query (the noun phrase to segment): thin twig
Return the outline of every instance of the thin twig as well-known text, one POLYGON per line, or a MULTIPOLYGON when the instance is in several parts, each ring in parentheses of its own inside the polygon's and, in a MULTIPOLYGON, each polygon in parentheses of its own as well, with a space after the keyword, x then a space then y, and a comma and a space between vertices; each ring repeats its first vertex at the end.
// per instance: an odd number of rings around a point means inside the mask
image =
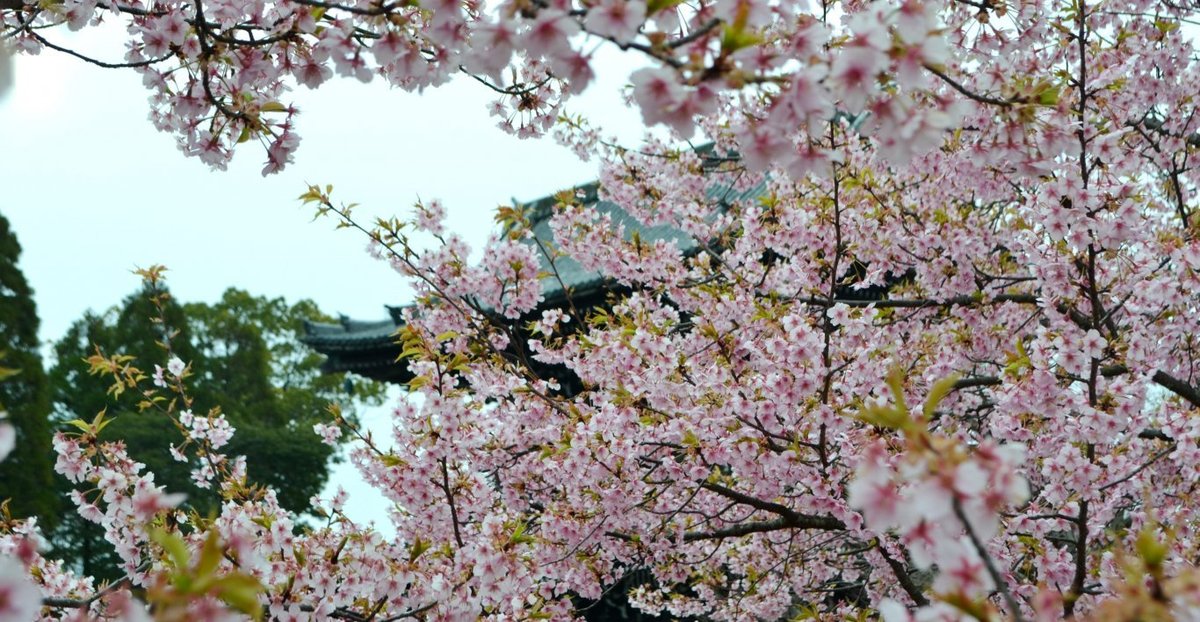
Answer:
POLYGON ((1003 107, 1011 107, 1021 101, 1013 99, 1000 99, 971 91, 961 84, 936 67, 930 64, 926 64, 925 68, 946 83, 952 88, 970 99, 981 103, 1003 107))
POLYGON ((996 567, 989 553, 975 532, 964 512, 960 501, 956 496, 952 501, 953 511, 963 526, 968 538, 979 555, 987 571, 1008 607, 1013 620, 1017 622, 1026 622, 1019 604, 1008 588, 1007 583, 996 567))

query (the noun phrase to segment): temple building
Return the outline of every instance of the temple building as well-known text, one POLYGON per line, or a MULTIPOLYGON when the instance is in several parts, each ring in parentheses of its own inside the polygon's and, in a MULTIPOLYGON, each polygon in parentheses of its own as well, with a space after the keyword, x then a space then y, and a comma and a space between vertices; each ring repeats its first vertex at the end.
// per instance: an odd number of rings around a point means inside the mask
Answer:
MULTIPOLYGON (((327 357, 322 369, 327 373, 350 373, 389 383, 406 383, 412 376, 404 362, 396 362, 402 350, 395 340, 396 331, 403 325, 403 307, 389 306, 387 319, 364 321, 343 317, 339 323, 306 323, 304 343, 327 357)), ((567 304, 568 296, 578 312, 606 303, 610 294, 621 294, 615 284, 597 273, 586 270, 576 261, 559 253, 549 222, 558 199, 552 195, 525 205, 534 237, 523 242, 529 244, 540 242, 547 252, 536 252, 540 260, 539 272, 558 275, 542 279, 543 301, 531 314, 536 316, 543 310, 567 304), (546 255, 557 256, 552 268, 546 255)), ((657 622, 668 618, 647 615, 633 608, 624 595, 630 587, 649 581, 649 574, 635 569, 629 573, 598 602, 584 601, 579 602, 585 619, 591 622, 625 621, 630 622, 657 622)), ((635 232, 643 241, 673 240, 685 254, 698 249, 696 241, 677 229, 667 226, 644 227, 614 203, 598 200, 596 183, 575 188, 576 195, 602 213, 611 215, 615 224, 622 225, 627 239, 631 239, 635 232)), ((574 374, 564 368, 554 369, 539 367, 533 370, 540 378, 554 377, 565 394, 575 394, 582 388, 574 374)), ((765 190, 761 185, 740 193, 732 193, 728 187, 715 186, 707 194, 716 206, 733 199, 754 198, 765 190)))
MULTIPOLYGON (((383 382, 406 383, 412 376, 405 363, 397 361, 402 349, 396 342, 396 333, 403 325, 403 306, 388 306, 385 319, 365 321, 343 317, 339 323, 306 323, 304 343, 327 357, 322 370, 328 373, 351 373, 383 382)), ((578 313, 611 303, 612 297, 622 295, 621 286, 595 272, 586 270, 574 260, 560 254, 550 226, 550 219, 558 201, 557 194, 524 205, 534 237, 522 240, 527 244, 541 244, 547 252, 538 251, 540 273, 557 275, 542 279, 543 301, 530 315, 536 317, 543 310, 567 305, 568 297, 578 313), (552 267, 546 255, 557 256, 552 267)), ((678 229, 668 226, 645 227, 614 203, 598 200, 596 183, 575 188, 576 196, 602 213, 611 216, 615 225, 623 226, 626 239, 631 239, 635 233, 645 242, 673 241, 684 254, 698 252, 698 242, 678 229)), ((613 621, 654 622, 669 619, 645 614, 631 607, 625 595, 630 588, 652 580, 647 572, 637 568, 631 570, 597 602, 579 599, 584 618, 590 622, 613 621)), ((737 201, 751 201, 765 193, 765 182, 741 191, 734 191, 729 186, 715 185, 705 193, 716 211, 737 201)), ((890 288, 910 275, 892 277, 889 273, 886 285, 857 289, 846 285, 838 289, 838 299, 876 300, 886 297, 890 288)), ((541 378, 555 377, 566 396, 577 394, 583 388, 570 370, 535 367, 532 371, 541 378)), ((846 277, 848 281, 857 280, 854 275, 865 273, 865 267, 854 263, 846 277)))
MULTIPOLYGON (((304 343, 327 357, 322 370, 328 373, 347 372, 385 382, 404 383, 411 377, 404 363, 395 362, 401 351, 393 336, 403 323, 402 307, 388 306, 388 318, 366 321, 343 317, 339 323, 306 322, 304 343)), ((543 273, 557 272, 558 277, 543 278, 543 300, 536 313, 565 304, 569 294, 577 309, 590 308, 604 301, 615 285, 595 272, 587 271, 570 257, 559 256, 551 267, 545 253, 538 252, 543 273)), ((663 240, 674 241, 685 254, 697 249, 697 241, 677 229, 665 225, 644 227, 614 203, 598 200, 596 183, 575 188, 576 195, 603 214, 611 215, 615 224, 623 225, 627 240, 635 234, 648 243, 663 240)), ((534 238, 523 241, 529 245, 539 240, 551 256, 558 249, 549 222, 557 201, 556 194, 526 204, 526 214, 531 224, 534 238)), ((717 205, 738 200, 750 199, 763 194, 765 186, 761 184, 740 192, 733 192, 726 186, 715 185, 706 194, 717 205)))

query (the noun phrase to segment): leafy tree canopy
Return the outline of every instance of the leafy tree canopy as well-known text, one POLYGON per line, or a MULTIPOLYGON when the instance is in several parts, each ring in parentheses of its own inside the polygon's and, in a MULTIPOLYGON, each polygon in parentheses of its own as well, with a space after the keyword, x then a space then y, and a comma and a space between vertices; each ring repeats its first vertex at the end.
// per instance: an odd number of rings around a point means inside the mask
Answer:
MULTIPOLYGON (((236 432, 227 448, 229 455, 248 457, 248 481, 273 487, 282 506, 301 514, 310 508, 309 499, 320 491, 328 478, 333 449, 314 434, 313 425, 330 419, 327 410, 330 402, 349 412, 350 399, 345 378, 320 374, 321 356, 306 349, 297 339, 305 320, 329 320, 310 299, 293 303, 229 288, 216 303, 180 303, 159 285, 149 285, 103 313, 86 313, 54 346, 56 362, 50 372, 56 421, 89 420, 104 410, 112 421, 100 435, 107 440, 123 440, 130 456, 156 474, 156 483, 171 492, 186 492, 189 506, 202 514, 214 512, 220 499, 214 491, 202 489, 191 477, 194 465, 173 459, 167 442, 177 446, 184 440, 174 421, 153 408, 142 411, 129 393, 115 398, 104 379, 89 375, 86 359, 96 352, 134 356, 133 361, 150 373, 156 361, 161 367, 171 355, 189 361, 191 408, 199 415, 218 405, 236 432)), ((115 571, 110 551, 96 541, 100 531, 71 515, 54 539, 67 558, 79 561, 91 572, 115 571)), ((377 403, 383 392, 383 385, 360 381, 353 392, 360 401, 377 403)))
POLYGON ((39 324, 33 292, 18 265, 21 247, 7 219, 0 215, 0 352, 3 356, 4 382, 0 383, 0 410, 7 409, 8 418, 16 433, 16 449, 0 466, 0 500, 12 498, 8 509, 17 517, 38 516, 45 523, 53 524, 58 514, 56 496, 53 492, 52 458, 48 417, 50 411, 48 387, 39 352, 37 335, 39 324))

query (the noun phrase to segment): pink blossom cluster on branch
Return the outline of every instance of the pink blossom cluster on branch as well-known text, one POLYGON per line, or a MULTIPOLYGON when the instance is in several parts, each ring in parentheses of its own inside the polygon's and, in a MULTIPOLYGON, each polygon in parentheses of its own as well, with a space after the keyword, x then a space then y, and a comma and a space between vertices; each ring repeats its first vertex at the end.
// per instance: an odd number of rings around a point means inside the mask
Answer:
POLYGON ((603 161, 596 204, 583 192, 558 195, 548 222, 554 243, 532 231, 545 215, 513 207, 498 214, 505 227, 475 262, 436 202, 418 205, 414 218, 364 225, 318 186, 301 198, 371 236, 372 250, 413 282, 418 297, 399 336, 413 394, 395 407, 392 439, 376 439, 338 417, 314 430, 329 442, 353 435, 351 459, 394 506, 392 541, 344 517, 342 494, 320 505, 327 524, 300 529, 269 491, 246 480, 245 460, 219 453, 231 433, 216 405, 189 403, 183 360, 147 375, 118 354, 93 357, 92 369, 180 428, 174 454, 225 499, 216 518, 189 514, 119 447, 96 440, 103 416, 57 438, 60 473, 94 487, 76 498, 81 514, 102 525, 124 561, 125 580, 101 587, 39 557, 35 524, 6 520, 0 543, 0 609, 43 616, 182 619, 571 619, 629 574, 645 577, 623 596, 642 611, 717 621, 873 615, 889 620, 1197 619, 1200 615, 1200 415, 1200 241, 1196 49, 1187 33, 1200 10, 1180 1, 1123 0, 798 3, 785 1, 417 3, 236 2, 11 4, 3 23, 27 52, 51 44, 44 25, 82 26, 113 13, 130 24, 130 61, 148 76, 156 124, 179 135, 184 149, 220 166, 242 139, 263 139, 272 171, 292 157, 295 109, 280 100, 291 80, 315 87, 335 72, 421 90, 465 70, 497 90, 503 124, 531 136, 555 125, 560 142, 603 161), (598 39, 651 62, 631 76, 630 101, 677 140, 623 149, 585 121, 557 115, 564 99, 587 85, 598 39), (542 295, 571 265, 602 279, 604 296, 568 291, 549 308, 542 295), (676 146, 699 131, 714 143, 703 149, 676 146))
MULTIPOLYGON (((824 124, 834 109, 854 114, 870 108, 881 139, 898 158, 933 147, 960 113, 947 96, 949 84, 961 91, 977 84, 1000 92, 981 97, 1033 103, 1046 94, 1040 85, 1025 88, 972 77, 980 60, 952 47, 956 44, 993 57, 1005 51, 974 27, 990 9, 977 3, 910 0, 896 3, 828 2, 812 7, 807 0, 602 1, 412 2, 293 0, 250 2, 235 0, 88 0, 42 3, 7 0, 0 4, 3 33, 20 51, 63 50, 100 65, 137 69, 151 92, 151 118, 158 129, 176 134, 181 150, 221 169, 241 142, 258 142, 268 154, 264 175, 286 166, 299 142, 289 90, 298 83, 314 89, 336 74, 367 81, 377 77, 412 92, 439 85, 465 71, 496 93, 492 112, 503 127, 525 137, 541 134, 553 126, 565 100, 586 88, 593 79, 597 45, 612 45, 644 57, 649 66, 632 74, 633 96, 649 125, 664 124, 688 138, 694 131, 696 115, 716 114, 722 99, 733 97, 766 108, 752 118, 740 119, 749 161, 784 160, 794 172, 818 168, 834 153, 795 132, 824 124), (52 27, 79 28, 114 20, 126 26, 128 37, 125 59, 97 59, 55 43, 52 27)), ((991 11, 1004 18, 1034 24, 1041 9, 1033 2, 1010 8, 998 3, 991 11)))

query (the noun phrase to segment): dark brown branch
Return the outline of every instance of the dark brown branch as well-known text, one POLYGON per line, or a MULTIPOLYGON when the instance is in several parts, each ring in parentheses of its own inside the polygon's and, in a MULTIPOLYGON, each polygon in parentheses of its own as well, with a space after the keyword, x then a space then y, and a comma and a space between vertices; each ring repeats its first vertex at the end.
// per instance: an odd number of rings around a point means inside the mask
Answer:
POLYGON ((1009 609, 1009 614, 1015 622, 1024 622, 1025 619, 1019 604, 1008 588, 1007 583, 998 570, 990 554, 978 536, 963 510, 962 505, 956 496, 952 501, 952 506, 954 513, 964 527, 965 532, 984 565, 985 568, 1009 609))
POLYGON ((959 3, 974 7, 982 11, 994 10, 989 1, 983 2, 972 0, 955 0, 959 3))
MULTIPOLYGON (((741 537, 753 534, 794 529, 813 529, 831 531, 846 530, 846 525, 841 521, 831 516, 818 516, 803 514, 775 502, 767 501, 739 492, 718 484, 702 483, 699 487, 741 504, 778 515, 776 519, 738 523, 714 530, 686 532, 682 540, 689 542, 741 537)), ((604 535, 627 542, 635 542, 635 536, 624 532, 609 531, 604 535)))
POLYGON ((552 78, 549 76, 532 84, 513 85, 509 87, 502 87, 493 83, 484 77, 469 71, 464 66, 460 65, 459 70, 486 87, 495 92, 503 95, 520 96, 532 93, 546 84, 552 78))
MULTIPOLYGON (((783 517, 769 520, 738 523, 722 528, 709 531, 698 531, 686 532, 683 537, 684 542, 691 542, 743 537, 757 533, 764 533, 794 529, 811 529, 836 530, 845 529, 844 524, 831 517, 816 517, 794 514, 799 519, 791 519, 783 517), (819 521, 818 526, 804 520, 819 521)), ((611 531, 605 533, 606 536, 626 542, 635 542, 635 537, 629 533, 611 531)))
POLYGON ((821 297, 798 298, 797 302, 813 305, 829 307, 839 304, 853 307, 898 308, 910 308, 966 306, 990 303, 995 304, 1007 302, 1012 302, 1026 304, 1037 304, 1037 296, 1032 294, 1002 294, 988 299, 984 299, 974 296, 957 296, 943 300, 931 299, 899 299, 865 300, 821 297))
POLYGON ((1150 466, 1157 461, 1175 451, 1176 446, 1173 442, 1170 446, 1156 453, 1146 462, 1140 465, 1122 478, 1113 481, 1100 487, 1098 492, 1103 492, 1107 490, 1131 479, 1150 466))
MULTIPOLYGON (((364 615, 346 608, 337 608, 328 616, 335 619, 348 620, 352 622, 366 622, 374 618, 378 614, 379 606, 377 606, 376 611, 369 616, 364 615)), ((437 603, 431 603, 421 607, 385 618, 380 622, 393 622, 397 620, 408 618, 415 618, 435 607, 437 603)), ((307 604, 300 604, 299 609, 304 612, 309 613, 317 611, 315 606, 307 604)))
POLYGON ((114 69, 146 67, 172 58, 173 54, 169 53, 161 57, 147 60, 131 62, 112 63, 93 58, 68 48, 52 43, 33 30, 18 16, 27 34, 44 46, 53 50, 69 55, 86 62, 103 68, 114 69))
POLYGON ((117 4, 100 2, 97 7, 131 15, 142 16, 159 16, 166 15, 169 11, 164 9, 156 10, 149 10, 141 8, 128 6, 117 4))
MULTIPOLYGON (((1165 372, 1159 370, 1151 377, 1154 382, 1195 406, 1200 408, 1200 390, 1165 372)), ((996 386, 1002 383, 1002 379, 995 376, 972 376, 963 378, 957 381, 953 387, 957 390, 988 386, 996 386)), ((1102 376, 1109 378, 1128 373, 1129 369, 1124 365, 1119 364, 1104 367, 1099 371, 1102 376)), ((1160 430, 1143 437, 1169 440, 1160 430)))
POLYGON ((781 518, 765 521, 758 521, 735 524, 729 527, 709 531, 685 533, 683 538, 685 542, 689 542, 741 537, 753 534, 799 528, 782 517, 781 518))
MULTIPOLYGON (((1177 378, 1161 370, 1157 370, 1151 378, 1157 384, 1177 395, 1196 407, 1200 407, 1200 390, 1177 378)), ((1129 369, 1122 364, 1103 367, 1100 373, 1105 377, 1112 377, 1128 373, 1129 369)))
POLYGON ((925 68, 946 83, 956 91, 972 100, 982 103, 1002 107, 1009 107, 1021 102, 1017 100, 1000 99, 971 91, 961 84, 933 65, 926 64, 925 68))
POLYGON ((448 472, 445 459, 440 459, 439 461, 441 468, 442 481, 440 485, 446 496, 451 516, 451 521, 456 543, 460 549, 464 548, 464 541, 460 532, 459 518, 454 496, 449 483, 448 472))
POLYGON ((881 542, 878 547, 880 554, 893 572, 901 586, 917 606, 926 606, 930 604, 929 600, 923 593, 919 586, 914 583, 908 570, 902 562, 892 557, 887 551, 881 542))
POLYGON ((1003 383, 999 377, 993 376, 973 376, 961 378, 954 383, 954 390, 962 390, 972 388, 991 386, 997 386, 1003 383))
POLYGON ((317 8, 323 8, 329 10, 343 11, 354 14, 368 16, 386 15, 399 6, 399 3, 393 3, 383 4, 376 8, 365 8, 328 2, 324 2, 319 0, 294 0, 297 4, 317 8))
POLYGON ((761 510, 779 515, 787 527, 807 529, 842 530, 846 528, 843 522, 831 516, 817 516, 802 514, 778 503, 763 500, 731 489, 720 484, 701 483, 701 487, 733 501, 761 510))
POLYGON ((1156 383, 1192 404, 1193 406, 1200 407, 1200 392, 1194 387, 1179 379, 1159 370, 1154 374, 1152 378, 1156 383))
MULTIPOLYGON (((88 600, 65 598, 47 597, 42 599, 42 605, 46 607, 64 609, 72 609, 87 608, 90 604, 90 599, 88 600)), ((0 8, 5 8, 1 6, 0 8)))
POLYGON ((1174 441, 1173 437, 1158 429, 1152 428, 1148 428, 1138 433, 1138 438, 1149 440, 1159 440, 1173 443, 1174 441))
POLYGON ((275 43, 293 40, 299 35, 298 31, 292 30, 258 39, 242 39, 222 34, 208 28, 206 28, 209 37, 216 41, 230 45, 241 46, 254 47, 271 45, 275 43))
POLYGON ((684 36, 667 44, 667 47, 674 49, 687 45, 699 39, 717 27, 721 24, 721 20, 717 18, 712 18, 708 22, 684 36))
MULTIPOLYGON (((127 575, 105 587, 86 599, 76 599, 56 597, 42 598, 42 606, 63 609, 87 609, 94 603, 109 594, 131 584, 131 577, 127 575)), ((143 572, 150 567, 148 562, 137 567, 136 572, 143 572)))
POLYGON ((1188 145, 1195 147, 1200 147, 1200 133, 1194 133, 1190 134, 1185 137, 1170 133, 1164 127, 1164 122, 1158 119, 1153 119, 1147 118, 1140 121, 1132 121, 1125 124, 1129 127, 1137 129, 1144 128, 1157 133, 1178 138, 1183 138, 1188 145))

